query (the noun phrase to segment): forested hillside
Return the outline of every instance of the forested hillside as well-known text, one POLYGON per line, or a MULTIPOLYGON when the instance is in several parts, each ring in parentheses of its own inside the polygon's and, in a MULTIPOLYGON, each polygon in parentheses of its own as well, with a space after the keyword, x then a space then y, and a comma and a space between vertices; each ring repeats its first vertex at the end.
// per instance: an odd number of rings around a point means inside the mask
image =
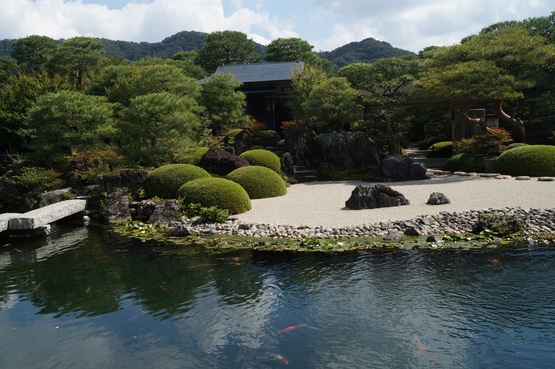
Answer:
POLYGON ((200 49, 204 43, 208 34, 207 33, 192 31, 183 31, 166 38, 159 43, 116 41, 106 39, 102 39, 105 48, 108 56, 120 57, 131 60, 138 60, 147 57, 160 57, 165 59, 170 58, 176 53, 180 51, 188 51, 200 49))
POLYGON ((412 53, 409 51, 393 47, 393 46, 388 43, 383 41, 379 41, 372 38, 368 38, 358 42, 352 42, 336 49, 330 52, 325 52, 319 53, 320 57, 331 61, 336 67, 340 68, 346 65, 359 62, 371 62, 379 59, 391 57, 397 57, 412 53))
MULTIPOLYGON (((137 60, 147 57, 160 57, 165 59, 170 58, 176 53, 180 51, 188 51, 200 49, 204 43, 208 34, 207 33, 192 31, 182 31, 157 43, 141 42, 118 41, 106 39, 102 39, 104 47, 108 56, 125 58, 131 60, 137 60)), ((398 56, 408 54, 411 52, 393 47, 389 43, 369 38, 358 42, 352 42, 336 49, 332 51, 319 53, 320 57, 329 60, 338 68, 354 62, 370 62, 382 58, 398 56)), ((16 40, 6 40, 0 40, 0 56, 9 56, 12 51, 11 43, 16 40)), ((265 55, 266 51, 263 45, 257 44, 257 48, 255 52, 261 55, 265 55)))

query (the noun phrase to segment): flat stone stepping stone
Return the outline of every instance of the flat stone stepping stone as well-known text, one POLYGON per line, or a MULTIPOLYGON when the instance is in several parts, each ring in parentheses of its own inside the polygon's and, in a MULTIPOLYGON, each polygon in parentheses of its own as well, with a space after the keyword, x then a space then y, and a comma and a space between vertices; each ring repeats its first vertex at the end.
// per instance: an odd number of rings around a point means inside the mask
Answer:
POLYGON ((555 177, 540 177, 539 176, 538 181, 547 182, 551 182, 555 181, 555 177))
POLYGON ((514 179, 519 180, 531 180, 531 177, 527 176, 518 176, 514 179))

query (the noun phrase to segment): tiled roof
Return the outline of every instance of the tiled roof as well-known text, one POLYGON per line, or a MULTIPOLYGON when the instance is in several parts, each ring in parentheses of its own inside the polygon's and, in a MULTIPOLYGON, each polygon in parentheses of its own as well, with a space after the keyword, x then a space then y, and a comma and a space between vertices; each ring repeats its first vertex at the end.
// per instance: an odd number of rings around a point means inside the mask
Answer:
POLYGON ((216 73, 229 73, 234 75, 237 80, 243 83, 271 82, 282 81, 291 81, 291 71, 304 64, 301 62, 279 62, 277 63, 267 63, 245 64, 233 64, 221 66, 217 68, 216 73))

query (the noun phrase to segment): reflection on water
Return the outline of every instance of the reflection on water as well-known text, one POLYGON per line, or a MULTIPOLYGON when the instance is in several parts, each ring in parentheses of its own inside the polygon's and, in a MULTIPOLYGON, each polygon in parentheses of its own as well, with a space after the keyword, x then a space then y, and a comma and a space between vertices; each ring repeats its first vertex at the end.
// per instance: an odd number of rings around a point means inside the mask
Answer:
POLYGON ((253 253, 248 251, 214 255, 204 254, 185 257, 160 257, 148 251, 148 246, 123 242, 99 230, 85 227, 70 228, 56 227, 50 237, 39 240, 17 240, 19 253, 8 247, 0 252, 0 367, 5 368, 356 368, 546 368, 555 361, 555 253, 546 249, 522 249, 491 253, 405 251, 383 253, 361 252, 330 255, 253 253))

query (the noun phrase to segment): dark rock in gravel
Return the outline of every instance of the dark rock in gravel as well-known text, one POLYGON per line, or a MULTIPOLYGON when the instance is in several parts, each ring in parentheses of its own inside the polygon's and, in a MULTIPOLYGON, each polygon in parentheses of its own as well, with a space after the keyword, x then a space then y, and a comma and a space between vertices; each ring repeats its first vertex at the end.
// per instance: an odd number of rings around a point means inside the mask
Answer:
POLYGON ((433 192, 430 196, 426 204, 431 205, 437 205, 450 204, 450 200, 442 193, 437 192, 433 192))
POLYGON ((351 197, 345 202, 345 206, 354 210, 379 208, 406 205, 410 204, 409 200, 405 198, 405 196, 385 185, 381 184, 375 184, 371 186, 358 185, 352 192, 351 197))

